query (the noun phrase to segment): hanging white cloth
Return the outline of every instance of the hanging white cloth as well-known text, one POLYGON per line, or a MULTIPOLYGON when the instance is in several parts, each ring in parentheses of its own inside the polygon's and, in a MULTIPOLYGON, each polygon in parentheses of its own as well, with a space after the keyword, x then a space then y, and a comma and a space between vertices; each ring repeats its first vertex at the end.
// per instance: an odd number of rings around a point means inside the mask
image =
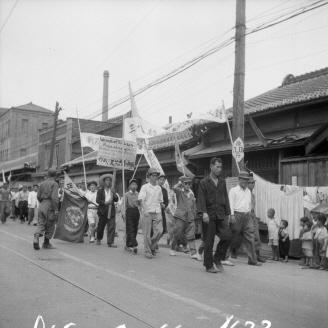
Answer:
POLYGON ((311 199, 310 201, 313 203, 317 203, 317 197, 318 187, 306 187, 305 189, 307 194, 311 199))
POLYGON ((263 179, 254 173, 254 178, 256 181, 254 191, 256 202, 255 214, 263 222, 268 224, 267 211, 270 207, 275 210, 275 217, 279 220, 285 219, 284 220, 288 221, 288 231, 290 239, 292 240, 299 237, 300 227, 300 218, 304 216, 303 205, 303 189, 298 187, 286 188, 290 194, 280 190, 282 185, 273 184, 263 179))

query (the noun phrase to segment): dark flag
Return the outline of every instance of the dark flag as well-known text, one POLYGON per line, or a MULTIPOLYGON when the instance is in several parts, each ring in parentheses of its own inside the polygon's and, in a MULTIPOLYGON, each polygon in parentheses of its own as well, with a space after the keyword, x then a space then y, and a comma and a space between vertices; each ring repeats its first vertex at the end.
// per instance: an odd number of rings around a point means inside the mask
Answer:
POLYGON ((249 120, 252 127, 254 131, 264 147, 268 146, 267 145, 267 141, 260 130, 257 126, 253 119, 251 118, 253 117, 249 117, 249 120))
POLYGON ((62 204, 54 237, 54 239, 59 239, 65 241, 79 243, 84 243, 84 235, 85 227, 87 223, 87 200, 81 197, 73 197, 70 193, 65 191, 65 196, 62 204))

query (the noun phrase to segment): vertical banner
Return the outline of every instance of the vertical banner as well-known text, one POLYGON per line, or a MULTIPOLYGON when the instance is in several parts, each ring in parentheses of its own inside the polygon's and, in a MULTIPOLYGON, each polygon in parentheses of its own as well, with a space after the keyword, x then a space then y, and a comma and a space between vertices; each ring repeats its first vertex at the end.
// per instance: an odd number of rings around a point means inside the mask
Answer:
POLYGON ((97 158, 97 165, 117 168, 122 169, 122 146, 123 144, 124 160, 124 169, 130 170, 134 171, 137 151, 137 143, 130 141, 124 141, 121 139, 103 136, 100 136, 99 142, 99 146, 97 158))

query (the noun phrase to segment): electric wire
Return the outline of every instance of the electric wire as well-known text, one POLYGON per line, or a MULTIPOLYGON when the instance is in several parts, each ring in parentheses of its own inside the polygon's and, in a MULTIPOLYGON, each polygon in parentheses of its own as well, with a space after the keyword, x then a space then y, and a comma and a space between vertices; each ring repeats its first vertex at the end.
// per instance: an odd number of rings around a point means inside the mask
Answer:
POLYGON ((1 33, 5 26, 12 14, 15 8, 19 1, 20 0, 17 0, 11 10, 5 21, 2 26, 0 30, 0 34, 1 33))

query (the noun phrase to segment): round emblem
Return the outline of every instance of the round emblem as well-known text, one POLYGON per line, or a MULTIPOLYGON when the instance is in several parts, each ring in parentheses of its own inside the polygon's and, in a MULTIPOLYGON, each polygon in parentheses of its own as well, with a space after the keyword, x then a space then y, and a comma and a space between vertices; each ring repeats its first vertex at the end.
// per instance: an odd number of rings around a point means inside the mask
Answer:
POLYGON ((71 232, 76 232, 81 229, 82 226, 84 221, 84 215, 80 208, 73 206, 66 208, 65 221, 64 225, 67 230, 71 232))

